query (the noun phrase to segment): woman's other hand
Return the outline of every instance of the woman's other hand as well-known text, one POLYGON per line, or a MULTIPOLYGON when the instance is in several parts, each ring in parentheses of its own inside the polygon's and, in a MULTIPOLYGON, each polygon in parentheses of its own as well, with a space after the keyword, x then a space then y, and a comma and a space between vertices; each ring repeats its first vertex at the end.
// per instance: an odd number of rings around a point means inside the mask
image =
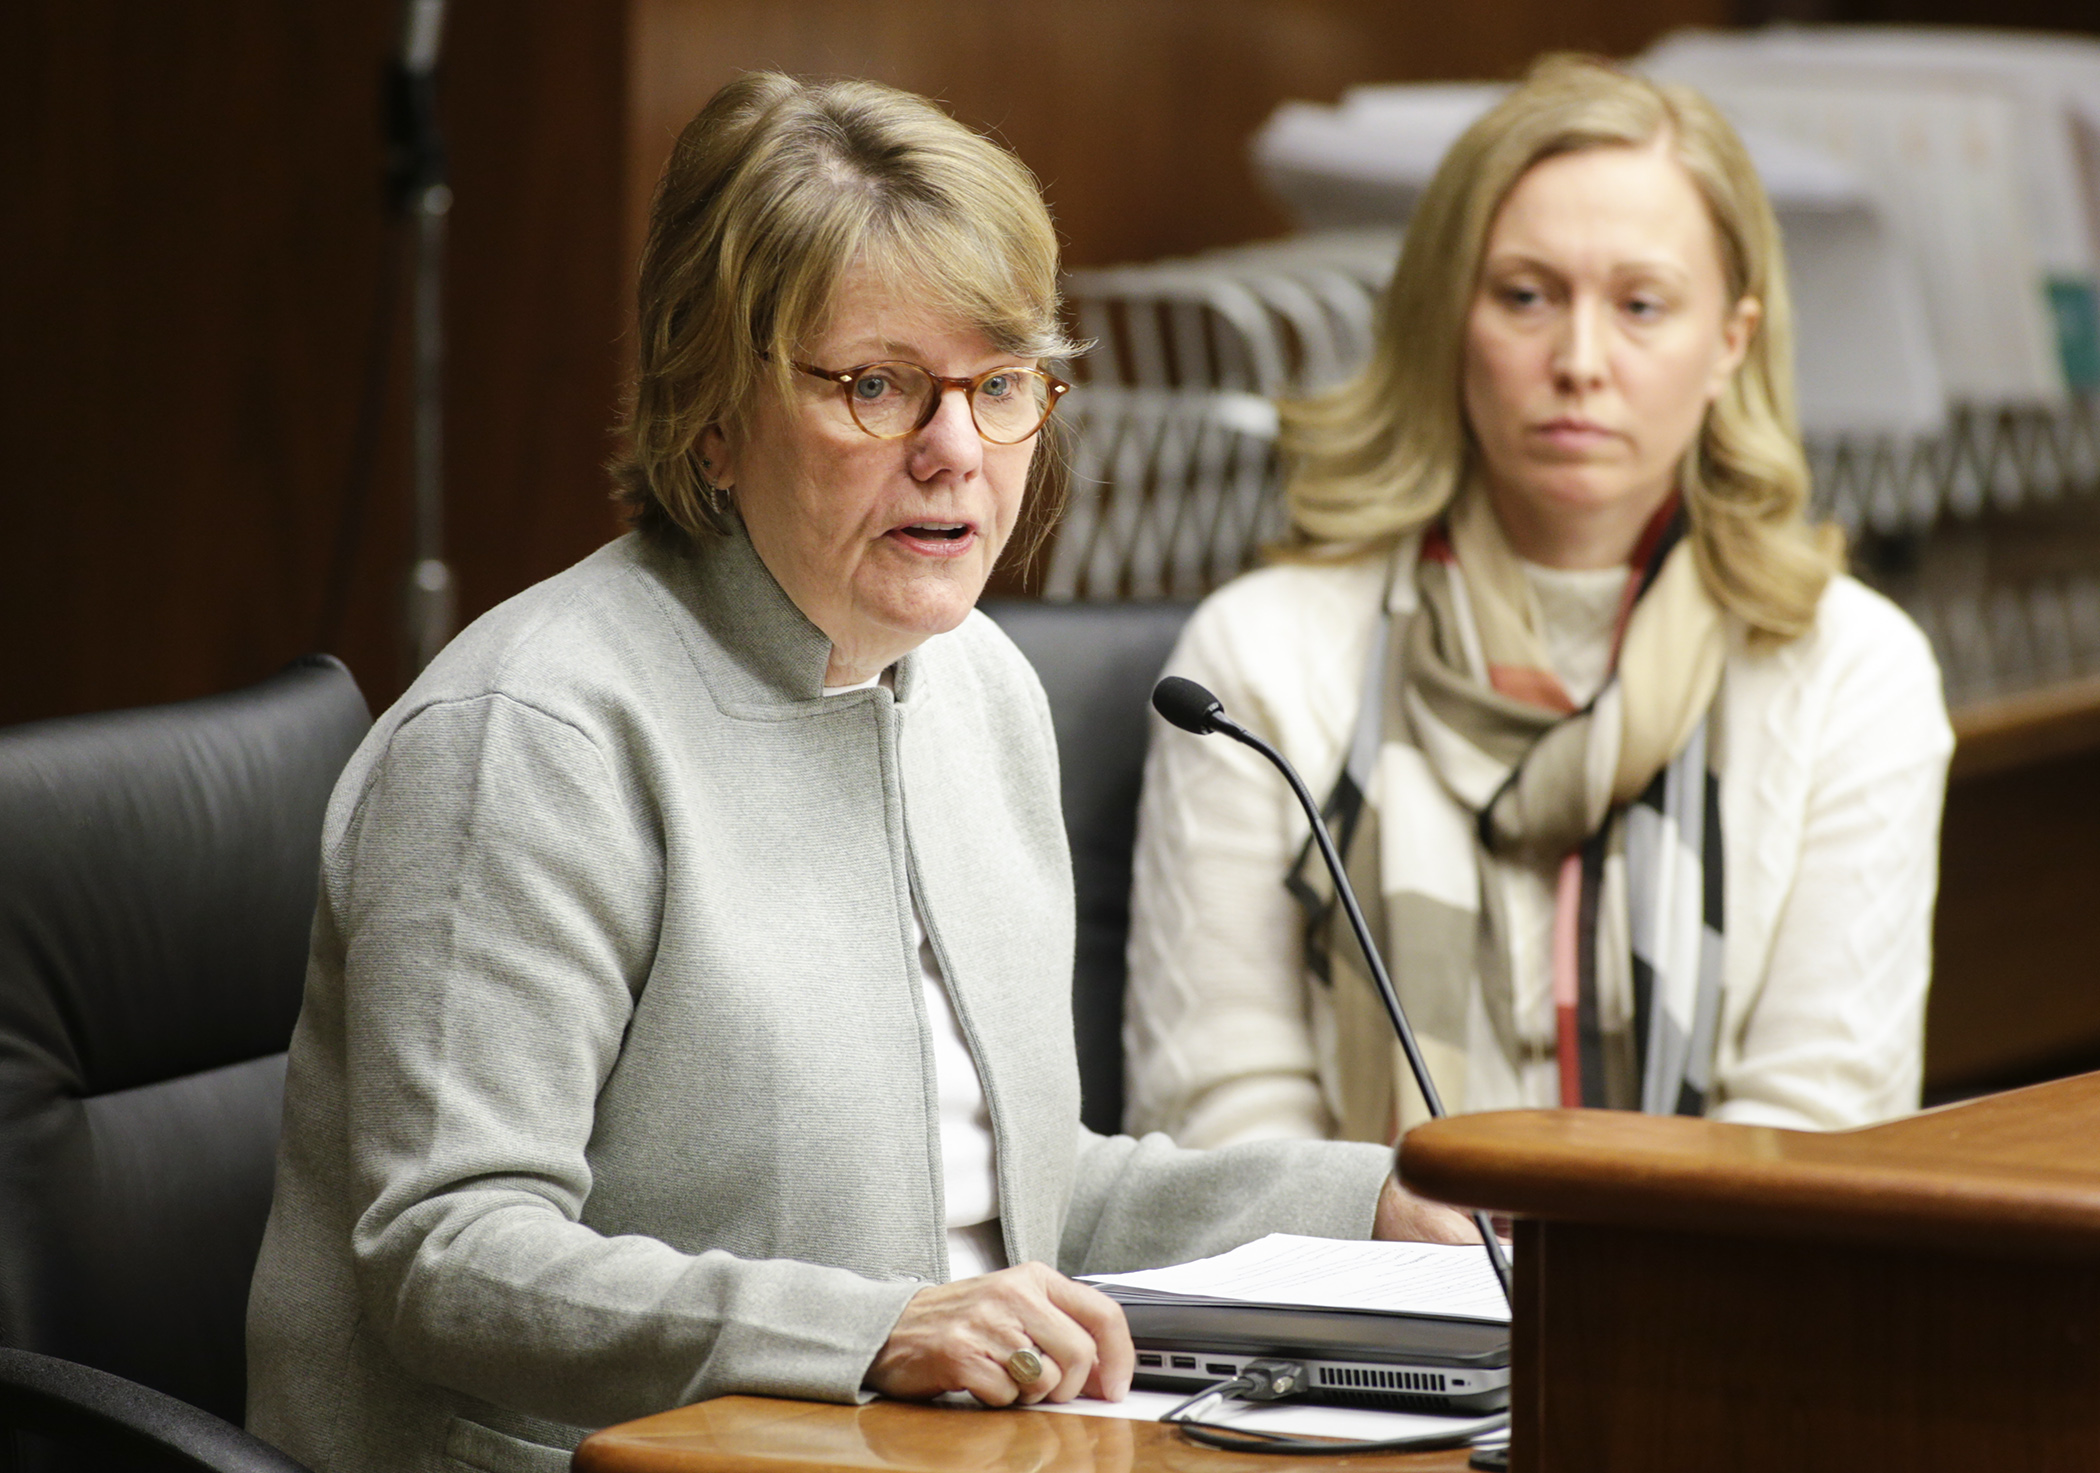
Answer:
POLYGON ((1416 1196, 1401 1185, 1396 1177, 1388 1176, 1377 1205, 1372 1236, 1377 1241, 1418 1241, 1455 1244, 1480 1242, 1480 1235, 1469 1217, 1460 1210, 1416 1196))
POLYGON ((1079 1395, 1121 1401, 1136 1369, 1134 1352, 1122 1308, 1098 1290, 1065 1277, 1041 1263, 1030 1262, 987 1275, 924 1288, 912 1297, 869 1370, 864 1384, 883 1395, 905 1399, 923 1399, 963 1390, 990 1406, 1068 1401, 1079 1395), (1032 1347, 1042 1363, 1042 1375, 1024 1387, 1016 1384, 1006 1365, 1014 1352, 1032 1347))

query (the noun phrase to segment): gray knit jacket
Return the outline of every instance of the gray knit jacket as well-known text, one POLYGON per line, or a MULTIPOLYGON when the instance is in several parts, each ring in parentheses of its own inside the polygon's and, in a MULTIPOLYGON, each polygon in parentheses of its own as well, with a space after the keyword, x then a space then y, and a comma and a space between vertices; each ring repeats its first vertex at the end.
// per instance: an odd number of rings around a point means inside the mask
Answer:
POLYGON ((1200 1152, 1082 1129, 1070 1016, 1073 906, 1050 723, 1041 689, 1020 653, 980 614, 903 659, 891 689, 821 697, 828 647, 739 534, 679 553, 628 536, 498 608, 466 630, 377 724, 345 770, 329 808, 305 1002, 291 1048, 278 1185, 249 1308, 250 1426, 321 1473, 560 1470, 586 1430, 730 1391, 850 1401, 910 1295, 947 1272, 935 1074, 911 921, 915 896, 990 1101, 1007 1255, 1078 1273, 1144 1266, 1219 1251, 1273 1230, 1366 1236, 1388 1156, 1376 1147, 1297 1143, 1200 1152))

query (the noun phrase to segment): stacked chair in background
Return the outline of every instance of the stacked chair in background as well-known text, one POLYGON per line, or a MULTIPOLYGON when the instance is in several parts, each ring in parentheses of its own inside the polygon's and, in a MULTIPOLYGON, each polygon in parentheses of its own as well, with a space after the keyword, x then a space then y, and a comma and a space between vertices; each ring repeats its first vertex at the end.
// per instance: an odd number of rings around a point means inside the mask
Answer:
POLYGON ((1044 596, 1054 599, 1195 597, 1247 567, 1255 549, 1283 533, 1276 453, 1277 399, 1334 385, 1354 371, 1371 352, 1372 303, 1388 279, 1401 235, 1397 227, 1375 225, 1229 248, 1188 259, 1069 273, 1064 287, 1081 337, 1096 347, 1072 367, 1077 386, 1069 417, 1072 494, 1047 573, 1044 596))

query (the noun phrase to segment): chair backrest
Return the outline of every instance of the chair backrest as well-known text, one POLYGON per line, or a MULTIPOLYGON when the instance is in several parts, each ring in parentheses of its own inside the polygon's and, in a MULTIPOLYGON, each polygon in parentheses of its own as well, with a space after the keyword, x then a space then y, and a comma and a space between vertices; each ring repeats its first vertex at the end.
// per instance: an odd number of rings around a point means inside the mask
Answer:
POLYGON ((1059 747, 1063 809, 1075 874, 1077 926, 1073 1006, 1086 1124, 1103 1134, 1120 1131, 1123 1106, 1122 1016, 1136 811, 1146 745, 1150 691, 1194 605, 1180 602, 1079 603, 994 601, 984 607, 1032 662, 1046 690, 1059 747))
POLYGON ((245 1394, 243 1323, 250 1278, 271 1196, 287 1044, 300 1004, 317 879, 321 822, 331 787, 371 719, 354 681, 339 661, 316 655, 238 693, 156 707, 45 721, 0 730, 0 1344, 64 1357, 133 1379, 239 1423, 245 1394))

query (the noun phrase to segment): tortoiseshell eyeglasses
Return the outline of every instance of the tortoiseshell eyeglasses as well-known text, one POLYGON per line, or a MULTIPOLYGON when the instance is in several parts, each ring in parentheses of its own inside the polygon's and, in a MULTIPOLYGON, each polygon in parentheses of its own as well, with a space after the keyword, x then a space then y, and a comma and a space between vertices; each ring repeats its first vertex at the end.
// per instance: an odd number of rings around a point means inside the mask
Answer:
POLYGON ((964 391, 976 431, 987 442, 1005 445, 1026 441, 1043 427, 1071 385, 1040 369, 1011 366, 996 367, 970 378, 942 376, 909 361, 885 360, 836 371, 796 361, 795 369, 838 385, 856 425, 878 439, 897 439, 920 430, 933 419, 943 393, 950 388, 964 391))

